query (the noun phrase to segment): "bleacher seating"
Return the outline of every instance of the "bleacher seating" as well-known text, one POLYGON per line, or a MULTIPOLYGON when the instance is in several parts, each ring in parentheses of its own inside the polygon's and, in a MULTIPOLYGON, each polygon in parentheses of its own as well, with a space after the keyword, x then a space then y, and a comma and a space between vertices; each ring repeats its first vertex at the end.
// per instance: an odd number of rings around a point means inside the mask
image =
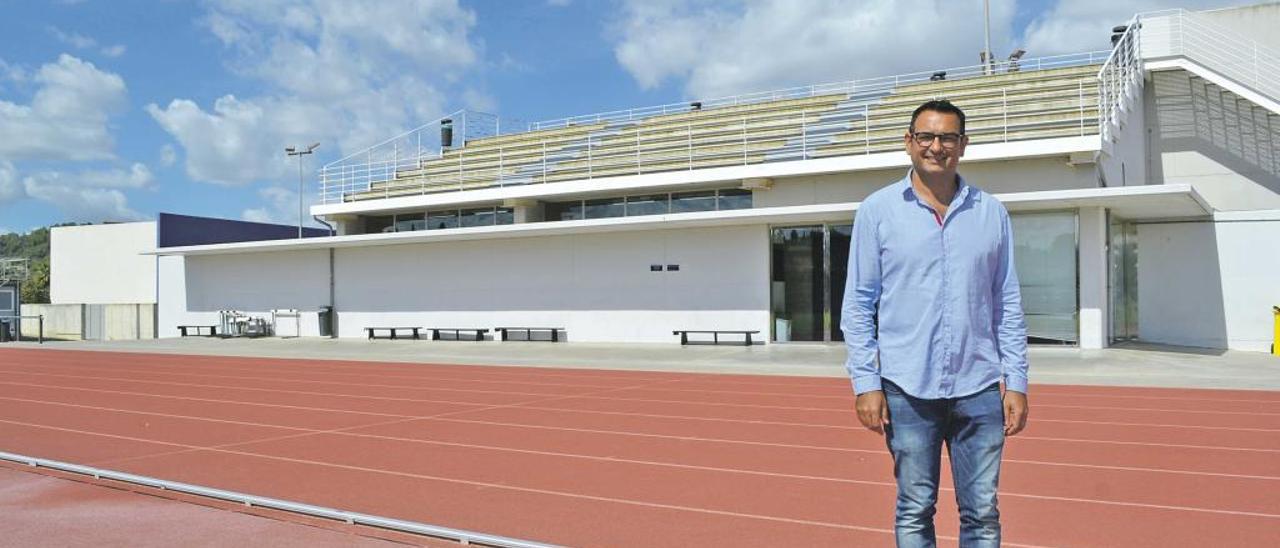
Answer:
POLYGON ((345 201, 489 187, 550 182, 894 151, 901 150, 903 134, 913 109, 926 100, 945 97, 967 111, 967 131, 974 144, 1097 134, 1098 107, 1097 64, 905 84, 849 93, 832 93, 698 109, 628 120, 610 120, 472 140, 437 157, 422 160, 415 168, 398 170, 392 179, 370 183, 368 190, 346 193, 345 201))

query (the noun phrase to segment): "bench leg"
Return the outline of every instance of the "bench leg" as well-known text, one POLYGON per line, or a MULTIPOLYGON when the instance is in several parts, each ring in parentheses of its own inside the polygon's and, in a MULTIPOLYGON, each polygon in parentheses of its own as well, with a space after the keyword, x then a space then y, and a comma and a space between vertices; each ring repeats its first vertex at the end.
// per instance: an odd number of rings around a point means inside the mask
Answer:
POLYGON ((687 345, 688 343, 687 336, 687 332, 681 332, 681 345, 687 345))
POLYGON ((551 329, 551 338, 552 342, 558 342, 558 334, 559 330, 555 329, 551 329))
POLYGON ((746 333, 745 336, 745 341, 744 345, 747 346, 752 346, 752 338, 750 333, 746 333))
POLYGON ((718 345, 718 333, 713 333, 713 344, 718 345))

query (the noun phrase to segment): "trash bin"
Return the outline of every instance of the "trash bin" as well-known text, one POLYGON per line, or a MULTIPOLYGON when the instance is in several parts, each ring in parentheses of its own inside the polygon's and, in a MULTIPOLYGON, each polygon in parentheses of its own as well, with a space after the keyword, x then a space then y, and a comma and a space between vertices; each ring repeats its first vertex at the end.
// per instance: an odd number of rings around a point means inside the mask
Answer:
POLYGON ((319 334, 323 337, 333 337, 333 307, 329 306, 321 306, 318 316, 319 320, 319 334))
POLYGON ((10 322, 7 320, 0 320, 0 343, 9 342, 12 340, 12 335, 10 332, 10 322))
POLYGON ((791 334, 791 319, 775 318, 775 342, 789 342, 791 334))

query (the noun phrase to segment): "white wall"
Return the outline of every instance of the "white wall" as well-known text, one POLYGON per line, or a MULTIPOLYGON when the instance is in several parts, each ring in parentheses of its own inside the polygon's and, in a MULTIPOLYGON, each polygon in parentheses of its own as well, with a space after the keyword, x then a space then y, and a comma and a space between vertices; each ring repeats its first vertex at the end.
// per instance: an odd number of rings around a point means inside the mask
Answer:
MULTIPOLYGON (((564 327, 569 340, 609 342, 676 342, 672 329, 736 329, 761 331, 760 341, 768 337, 769 244, 767 226, 637 231, 537 238, 342 248, 335 251, 337 328, 340 337, 363 337, 366 326, 474 327, 517 326, 564 327), (665 271, 668 264, 679 264, 679 271, 665 271), (649 271, 653 264, 665 266, 662 272, 649 271)), ((328 303, 328 250, 282 253, 253 253, 161 258, 160 336, 177 336, 177 324, 216 325, 220 308, 265 315, 272 308, 298 308, 304 311, 302 336, 318 336, 317 308, 328 303)))
POLYGON ((53 304, 115 304, 156 302, 156 258, 141 253, 154 249, 156 242, 156 223, 151 222, 59 227, 51 229, 50 280, 50 299, 53 304))
POLYGON ((1280 237, 1280 210, 1254 212, 1218 213, 1213 221, 1138 225, 1138 293, 1139 335, 1142 340, 1160 343, 1267 352, 1272 342, 1272 305, 1280 305, 1280 254, 1273 252, 1280 237))
MULTIPOLYGON (((960 173, 972 184, 990 193, 1021 192, 1098 187, 1094 165, 1067 166, 1065 157, 985 162, 961 162, 960 173)), ((768 207, 861 201, 874 192, 901 179, 907 173, 906 169, 853 172, 829 175, 779 178, 772 189, 756 191, 753 197, 754 207, 768 207)))
POLYGON ((565 327, 569 340, 609 342, 673 342, 672 329, 755 329, 768 334, 768 234, 765 226, 622 232, 554 237, 338 249, 337 254, 337 303, 340 337, 361 337, 363 327, 397 325, 456 327, 533 326, 565 327), (679 264, 679 272, 650 272, 652 265, 679 264))
MULTIPOLYGON (((317 315, 320 307, 328 305, 328 250, 305 251, 212 255, 185 257, 160 257, 159 337, 178 337, 177 325, 216 325, 219 320, 219 310, 229 309, 265 317, 274 309, 297 309, 302 312, 301 336, 317 336, 319 331, 317 315)), ((293 335, 293 320, 289 320, 284 332, 293 335)))
POLYGON ((1220 9, 1201 12, 1202 15, 1218 26, 1228 29, 1242 40, 1250 40, 1258 42, 1261 46, 1280 51, 1280 36, 1276 32, 1276 21, 1280 21, 1280 3, 1274 2, 1267 2, 1253 5, 1220 9))

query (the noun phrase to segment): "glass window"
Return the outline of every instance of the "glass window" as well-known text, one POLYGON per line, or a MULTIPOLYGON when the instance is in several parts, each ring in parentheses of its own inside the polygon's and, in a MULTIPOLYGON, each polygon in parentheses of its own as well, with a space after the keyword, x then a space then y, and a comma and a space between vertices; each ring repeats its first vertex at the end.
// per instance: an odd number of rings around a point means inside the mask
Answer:
POLYGON ((752 207, 752 193, 750 190, 738 189, 720 189, 718 199, 718 210, 747 209, 752 207))
POLYGON ((545 207, 545 219, 548 221, 579 220, 584 218, 582 201, 574 201, 572 202, 561 202, 547 203, 545 207))
POLYGON ((375 216, 365 217, 365 233, 371 233, 391 232, 395 230, 394 225, 394 217, 389 215, 387 216, 375 216))
POLYGON ((494 208, 485 208, 481 209, 463 210, 461 213, 460 224, 462 227, 485 226, 490 226, 494 224, 494 208))
POLYGON ((592 219, 624 216, 625 212, 625 198, 604 198, 606 199, 586 200, 584 212, 587 219, 592 219))
POLYGON ((636 196, 626 197, 626 215, 629 216, 664 214, 668 212, 668 195, 664 195, 636 196))
POLYGON ((495 224, 502 225, 514 224, 514 208, 496 208, 495 213, 495 224))
POLYGON ((458 212, 454 210, 442 211, 428 212, 427 217, 428 230, 456 228, 458 225, 458 212))
POLYGON ((1029 341, 1035 343, 1073 343, 1077 341, 1077 252, 1076 220, 1074 212, 1052 212, 1048 213, 1020 214, 1011 216, 1014 238, 1014 257, 1019 280, 1023 307, 1027 325, 1029 341))
POLYGON ((426 228, 425 219, 425 214, 421 213, 415 214, 399 214, 395 216, 395 232, 401 232, 423 230, 426 228))
POLYGON ((716 209, 716 191, 701 191, 697 192, 673 193, 671 199, 671 212, 676 213, 702 211, 712 211, 716 209))

